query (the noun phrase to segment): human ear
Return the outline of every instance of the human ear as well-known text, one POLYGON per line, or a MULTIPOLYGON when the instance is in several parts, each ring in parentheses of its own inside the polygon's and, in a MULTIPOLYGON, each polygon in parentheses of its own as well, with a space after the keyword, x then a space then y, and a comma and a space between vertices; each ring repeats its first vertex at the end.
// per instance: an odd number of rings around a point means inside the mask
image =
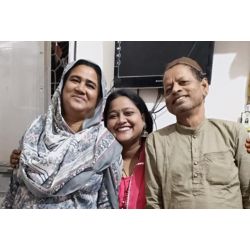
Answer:
POLYGON ((207 78, 203 78, 201 82, 201 84, 203 88, 203 97, 205 98, 208 94, 209 90, 209 86, 207 78))

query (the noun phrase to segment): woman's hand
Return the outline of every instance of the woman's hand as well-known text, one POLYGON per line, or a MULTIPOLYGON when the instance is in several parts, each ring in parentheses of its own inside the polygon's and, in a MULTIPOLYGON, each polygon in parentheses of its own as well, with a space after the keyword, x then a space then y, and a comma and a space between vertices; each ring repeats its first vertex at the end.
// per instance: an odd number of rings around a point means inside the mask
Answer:
MULTIPOLYGON (((19 163, 20 158, 21 150, 17 149, 14 149, 11 154, 10 157, 10 163, 13 168, 17 167, 19 163)), ((249 149, 250 151, 250 147, 249 145, 249 149)))

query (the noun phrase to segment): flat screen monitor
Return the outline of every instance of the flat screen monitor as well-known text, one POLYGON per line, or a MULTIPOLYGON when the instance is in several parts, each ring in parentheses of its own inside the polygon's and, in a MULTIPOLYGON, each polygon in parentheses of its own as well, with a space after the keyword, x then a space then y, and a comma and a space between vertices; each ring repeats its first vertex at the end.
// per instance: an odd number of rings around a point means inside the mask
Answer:
POLYGON ((214 45, 214 41, 116 41, 115 44, 114 88, 162 88, 162 80, 164 71, 166 64, 175 59, 184 56, 192 58, 196 60, 207 74, 208 79, 210 84, 211 80, 214 45))

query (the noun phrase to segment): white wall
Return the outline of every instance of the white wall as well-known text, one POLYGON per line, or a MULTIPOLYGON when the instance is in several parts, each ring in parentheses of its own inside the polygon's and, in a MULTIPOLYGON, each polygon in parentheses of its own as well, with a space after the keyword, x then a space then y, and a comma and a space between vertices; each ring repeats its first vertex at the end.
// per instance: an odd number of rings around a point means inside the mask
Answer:
POLYGON ((49 90, 45 85, 45 43, 43 42, 0 42, 0 77, 1 81, 0 86, 0 165, 6 165, 9 161, 10 152, 19 145, 19 140, 28 126, 36 116, 42 113, 47 109, 48 95, 49 90))
MULTIPOLYGON (((211 85, 209 94, 206 101, 206 111, 207 117, 211 117, 237 121, 244 108, 246 101, 246 89, 250 67, 250 42, 231 42, 221 41, 219 42, 215 42, 215 48, 213 64, 211 85)), ((99 64, 103 69, 108 83, 109 89, 113 84, 114 47, 114 41, 105 42, 99 41, 97 42, 77 42, 77 58, 83 58, 90 59, 99 64)), ((156 123, 158 129, 175 121, 175 117, 168 113, 165 108, 163 111, 158 113, 156 117, 156 123)), ((157 90, 144 89, 139 92, 140 94, 146 102, 150 110, 153 106, 157 96, 157 90)), ((160 106, 164 105, 163 101, 160 106)))
MULTIPOLYGON (((112 87, 113 83, 113 79, 114 75, 113 71, 114 65, 114 42, 112 41, 96 41, 92 42, 88 41, 77 41, 76 44, 76 58, 74 59, 87 59, 92 61, 96 63, 101 67, 105 74, 105 78, 107 82, 107 88, 109 89, 112 87)), ((69 55, 69 61, 73 61, 73 54, 75 43, 71 42, 69 48, 71 52, 69 55)))
POLYGON ((240 116, 240 112, 244 111, 244 107, 246 103, 246 98, 248 77, 250 70, 250 42, 216 42, 212 75, 212 83, 210 88, 210 92, 207 98, 206 109, 208 117, 213 117, 227 119, 237 121, 240 116))

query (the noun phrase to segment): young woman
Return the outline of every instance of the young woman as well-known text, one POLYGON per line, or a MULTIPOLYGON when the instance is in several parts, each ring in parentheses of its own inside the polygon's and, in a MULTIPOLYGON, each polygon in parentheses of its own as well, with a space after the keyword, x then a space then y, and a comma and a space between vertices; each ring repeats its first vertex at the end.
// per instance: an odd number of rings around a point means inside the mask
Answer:
POLYGON ((107 99, 104 111, 104 124, 115 137, 123 147, 122 153, 123 163, 123 173, 119 188, 119 193, 118 197, 119 201, 119 208, 136 208, 138 209, 145 208, 145 191, 144 187, 145 185, 144 179, 145 145, 145 138, 146 134, 151 133, 153 129, 153 121, 145 103, 138 95, 131 91, 121 89, 110 94, 107 99))
POLYGON ((107 130, 101 122, 106 92, 105 82, 100 68, 95 64, 85 60, 79 60, 68 65, 64 71, 61 81, 53 96, 52 101, 47 113, 34 121, 24 134, 20 147, 21 151, 19 167, 14 169, 9 190, 2 205, 3 208, 118 208, 117 197, 118 185, 120 181, 122 164, 121 152, 122 148, 111 133, 107 130))

